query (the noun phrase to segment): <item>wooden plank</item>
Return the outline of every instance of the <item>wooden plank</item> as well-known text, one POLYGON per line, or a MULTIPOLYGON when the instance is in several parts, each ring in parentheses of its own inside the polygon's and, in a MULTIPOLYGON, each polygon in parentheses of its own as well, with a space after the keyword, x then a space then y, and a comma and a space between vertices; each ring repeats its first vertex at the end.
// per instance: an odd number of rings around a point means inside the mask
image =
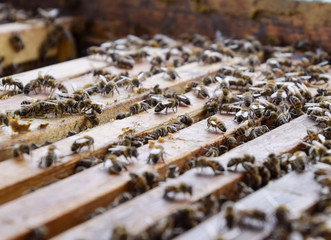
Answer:
MULTIPOLYGON (((294 120, 287 124, 283 125, 260 137, 241 145, 222 155, 216 159, 226 166, 226 163, 231 157, 248 152, 254 155, 258 162, 262 162, 271 153, 281 153, 285 151, 291 151, 299 145, 302 138, 306 133, 306 129, 313 126, 314 122, 309 119, 305 116, 299 118, 294 120), (268 142, 272 141, 281 143, 273 148, 265 148, 268 142), (294 139, 288 143, 285 143, 289 136, 294 139)), ((105 215, 95 220, 89 221, 63 234, 63 239, 78 239, 83 236, 87 239, 104 239, 109 233, 110 223, 116 215, 106 213, 105 215)), ((193 150, 193 153, 189 153, 189 149, 186 154, 180 151, 186 146, 192 143, 186 139, 200 139, 200 135, 204 128, 196 126, 197 132, 193 126, 183 130, 177 133, 175 139, 185 139, 181 143, 176 141, 175 150, 187 159, 186 155, 189 154, 190 157, 198 152, 193 150), (185 131, 188 135, 181 133, 185 131), (182 146, 179 148, 176 146, 182 146)), ((149 152, 144 145, 140 150, 142 156, 139 155, 138 162, 146 160, 149 152)), ((128 224, 128 230, 132 233, 139 233, 139 231, 143 231, 144 228, 128 224)), ((164 174, 166 170, 161 164, 157 164, 152 167, 162 174, 164 174), (162 170, 157 166, 162 166, 162 170)), ((199 183, 199 180, 191 177, 190 184, 194 186, 199 183)), ((170 160, 170 164, 174 164, 181 165, 181 161, 176 161, 170 160)), ((209 178, 209 182, 204 185, 209 187, 209 184, 213 184, 214 178, 209 178)), ((167 211, 160 207, 159 209, 155 210, 156 214, 160 212, 167 211)), ((208 141, 208 145, 216 142, 211 139, 208 141)), ((166 151, 174 151, 167 146, 166 151)), ((208 146, 206 141, 201 147, 208 146)), ((143 215, 136 214, 139 216, 149 216, 147 213, 143 215)), ((148 223, 142 221, 145 225, 145 229, 148 225, 148 223)), ((131 214, 130 217, 135 219, 135 215, 131 214)), ((60 235, 58 239, 62 239, 62 235, 60 235)), ((122 224, 122 219, 118 221, 122 224)), ((199 123, 203 124, 203 120, 199 123)), ((203 153, 201 149, 199 153, 203 153)), ((146 166, 144 170, 148 170, 146 166)))
POLYGON ((240 180, 240 174, 232 173, 212 176, 197 174, 196 169, 193 169, 175 179, 147 192, 142 195, 111 210, 102 215, 95 218, 51 239, 57 240, 74 239, 96 239, 103 240, 110 239, 113 228, 117 226, 125 226, 130 235, 138 234, 144 231, 158 221, 170 215, 183 208, 193 204, 200 199, 212 193, 222 194, 232 190, 236 182, 240 180), (193 196, 180 201, 170 201, 162 198, 165 187, 169 185, 176 185, 180 183, 185 183, 193 186, 193 196))
MULTIPOLYGON (((5 67, 11 64, 19 64, 31 61, 35 61, 39 59, 39 49, 41 45, 45 39, 48 32, 51 28, 51 26, 47 26, 43 21, 39 20, 31 20, 26 23, 14 23, 2 24, 0 27, 0 48, 1 56, 5 57, 3 64, 5 67), (18 33, 23 42, 25 47, 22 51, 16 52, 12 47, 9 40, 13 33, 18 33)), ((71 26, 73 22, 73 17, 61 17, 54 22, 63 26, 66 30, 70 31, 71 26)), ((58 50, 54 49, 48 52, 47 57, 56 56, 58 50)))
MULTIPOLYGON (((12 156, 12 152, 11 147, 20 142, 43 144, 46 140, 56 141, 66 137, 69 130, 79 131, 79 128, 86 120, 83 115, 75 115, 73 116, 69 116, 59 119, 37 119, 33 121, 30 128, 31 132, 20 134, 13 137, 8 133, 10 127, 3 127, 0 131, 0 161, 8 158, 12 156), (45 129, 41 130, 37 130, 40 123, 49 123, 49 126, 45 129)), ((143 83, 145 88, 152 88, 156 82, 159 84, 161 89, 168 88, 177 91, 181 90, 187 82, 198 79, 208 74, 215 74, 221 66, 235 64, 240 62, 240 58, 236 58, 226 63, 218 63, 211 65, 204 65, 197 63, 192 63, 178 68, 177 71, 181 78, 175 81, 170 81, 164 78, 162 73, 153 76, 149 78, 143 83)), ((129 91, 119 95, 115 94, 113 98, 98 96, 93 97, 93 99, 99 102, 105 103, 106 105, 102 113, 97 116, 101 125, 116 117, 119 112, 127 111, 130 105, 141 100, 149 94, 149 91, 141 94, 133 94, 129 91)))
MULTIPOLYGON (((275 207, 284 204, 293 216, 299 216, 302 212, 306 211, 314 205, 318 200, 320 196, 321 186, 314 179, 314 175, 311 168, 309 171, 299 174, 295 172, 290 173, 280 179, 269 184, 265 187, 253 193, 236 203, 235 207, 242 209, 258 209, 263 211, 269 216, 274 213, 275 207)), ((178 240, 192 239, 193 238, 210 240, 215 239, 219 236, 221 229, 225 222, 221 212, 220 214, 216 215, 184 234, 175 239, 178 240)), ((244 230, 238 231, 236 235, 232 235, 232 239, 244 239, 261 240, 266 238, 271 232, 273 224, 269 222, 261 232, 244 230)), ((317 168, 327 169, 331 170, 330 166, 322 164, 317 168)), ((222 237, 227 238, 226 232, 222 237)))
MULTIPOLYGON (((80 173, 1 206, 0 209, 0 222, 3 223, 4 230, 0 229, 3 235, 9 237, 19 236, 23 237, 27 233, 29 229, 45 224, 49 227, 51 236, 55 235, 68 228, 80 223, 82 218, 95 208, 108 205, 117 195, 126 190, 129 179, 127 172, 119 175, 120 176, 109 175, 103 166, 97 166, 80 173), (58 205, 62 209, 47 209, 47 206, 58 205), (28 227, 22 222, 29 222, 28 227), (20 210, 21 206, 25 209, 20 210)), ((306 133, 306 129, 313 126, 314 122, 305 115, 262 136, 236 148, 218 158, 223 162, 229 159, 234 150, 237 154, 249 151, 250 153, 255 145, 259 145, 256 156, 258 161, 262 161, 270 152, 274 152, 273 148, 265 148, 264 143, 277 140, 280 143, 275 150, 279 152, 292 149, 296 147, 306 133), (288 144, 284 144, 290 136, 292 140, 288 144), (242 146, 246 146, 246 149, 236 150, 242 146), (261 152, 262 146, 266 152, 261 152)), ((172 142, 167 140, 164 144, 170 144, 170 146, 165 148, 168 155, 176 153, 171 160, 167 158, 165 163, 157 164, 149 167, 145 162, 147 157, 148 151, 141 152, 140 161, 138 160, 133 166, 129 166, 129 170, 135 172, 145 171, 151 168, 157 169, 160 174, 164 174, 166 168, 171 164, 180 164, 180 159, 192 157, 191 150, 194 154, 207 144, 211 144, 212 140, 204 143, 198 142, 195 148, 190 146, 189 149, 184 149, 186 145, 195 143, 186 139, 184 144, 174 146, 181 146, 181 148, 171 148, 172 142)), ((180 140, 181 133, 192 141, 192 135, 196 139, 201 139, 201 136, 206 135, 206 131, 201 131, 201 127, 192 134, 195 125, 177 132, 174 138, 180 140)), ((58 166, 43 171, 44 175, 49 175, 64 168, 71 163, 64 158, 58 166)), ((67 143, 62 145, 61 151, 66 152, 70 148, 71 142, 65 139, 60 142, 67 143)), ((229 125, 229 132, 233 131, 234 127, 230 130, 231 118, 227 121, 224 119, 225 124, 229 125)), ((96 149, 101 148, 100 143, 96 142, 96 149)), ((84 152, 81 157, 86 157, 88 153, 84 152)), ((38 164, 34 162, 35 170, 38 164)), ((216 135, 218 142, 220 136, 216 135)), ((206 125, 201 120, 200 124, 206 125)), ((105 137, 108 133, 102 133, 105 137)), ((42 175, 38 178, 42 181, 42 175)), ((211 134, 208 132, 209 139, 211 134)), ((96 136, 94 133, 90 136, 96 136)))
MULTIPOLYGON (((37 167, 38 162, 43 155, 47 146, 33 151, 32 157, 20 162, 14 159, 11 159, 0 163, 0 168, 4 169, 0 174, 1 179, 2 178, 7 180, 0 182, 0 203, 5 203, 20 196, 31 188, 40 187, 58 178, 71 174, 76 163, 81 159, 93 154, 100 154, 105 152, 110 145, 118 142, 118 135, 123 133, 122 129, 129 127, 136 126, 134 135, 139 135, 143 132, 150 132, 152 129, 168 122, 173 122, 178 115, 189 113, 193 115, 201 114, 204 104, 204 100, 193 97, 190 93, 192 105, 190 108, 179 108, 177 114, 159 114, 143 113, 119 121, 115 121, 68 138, 62 140, 53 144, 59 149, 61 149, 61 155, 65 156, 57 166, 49 169, 41 169, 37 167), (94 146, 97 151, 86 152, 82 154, 71 155, 71 144, 76 139, 87 134, 94 137, 95 142, 94 146), (146 121, 147 117, 150 120, 146 121)), ((185 161, 192 154, 201 151, 201 146, 207 146, 223 139, 223 135, 214 134, 204 131, 200 133, 200 129, 204 129, 206 125, 206 120, 205 120, 194 125, 198 128, 192 127, 182 130, 177 140, 175 139, 167 143, 169 149, 167 152, 170 156, 178 154, 178 150, 182 153, 181 161, 185 161), (201 137, 195 140, 190 137, 192 131, 201 137), (184 146, 179 150, 176 146, 184 146)), ((228 134, 238 126, 233 120, 233 116, 224 116, 223 118, 228 128, 228 134)), ((148 150, 148 145, 142 147, 138 150, 140 154, 139 158, 144 163, 147 158, 148 150)), ((168 164, 163 166, 162 171, 164 174, 168 164)))

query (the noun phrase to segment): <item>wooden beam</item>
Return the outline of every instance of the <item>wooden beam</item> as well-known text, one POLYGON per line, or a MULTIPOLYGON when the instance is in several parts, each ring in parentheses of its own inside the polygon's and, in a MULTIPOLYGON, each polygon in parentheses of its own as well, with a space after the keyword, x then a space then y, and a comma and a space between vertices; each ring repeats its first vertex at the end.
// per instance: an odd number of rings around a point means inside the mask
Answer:
MULTIPOLYGON (((32 61, 35 61, 39 59, 39 49, 45 39, 48 32, 51 28, 51 26, 46 25, 43 21, 39 20, 31 20, 26 23, 18 23, 20 22, 3 24, 0 27, 0 52, 1 56, 5 57, 3 64, 4 67, 8 66, 11 64, 19 64, 32 61), (10 40, 9 40, 13 33, 17 33, 22 40, 25 46, 23 50, 16 52, 10 44, 10 40)), ((73 22, 73 17, 60 17, 54 23, 62 25, 69 32, 73 22)), ((49 57, 57 55, 57 49, 52 49, 47 56, 49 57)))
MULTIPOLYGON (((236 203, 235 207, 242 209, 258 209, 263 211, 269 216, 273 214, 276 206, 285 205, 293 216, 297 216, 311 208, 319 199, 320 196, 321 186, 315 181, 312 169, 311 169, 306 172, 299 174, 295 172, 290 173, 280 179, 253 193, 236 203)), ((176 238, 176 240, 194 239, 202 239, 211 240, 221 236, 227 239, 227 234, 222 235, 220 236, 221 229, 225 222, 221 212, 220 214, 216 215, 184 234, 176 238)), ((272 230, 272 223, 268 221, 265 227, 262 231, 248 231, 242 230, 237 232, 237 235, 232 237, 236 239, 246 239, 259 240, 266 239, 272 230)), ((319 164, 313 167, 314 169, 318 168, 331 170, 330 166, 323 164, 319 164)))
MULTIPOLYGON (((12 156, 12 152, 11 148, 16 144, 21 142, 41 144, 48 140, 55 141, 65 138, 69 130, 79 131, 79 126, 82 126, 86 120, 83 115, 75 115, 73 116, 67 116, 60 119, 35 119, 33 120, 30 128, 31 132, 20 134, 14 137, 12 137, 8 126, 0 129, 0 161, 7 159, 12 156), (49 123, 49 125, 46 129, 38 130, 38 126, 42 123, 49 123)), ((159 84, 161 89, 168 88, 177 91, 181 90, 189 81, 200 79, 202 76, 215 74, 221 66, 235 64, 240 62, 241 58, 237 58, 225 63, 218 63, 210 65, 204 65, 197 63, 188 64, 178 68, 177 71, 181 78, 175 81, 169 81, 164 77, 163 73, 155 75, 147 79, 142 85, 146 88, 152 88, 157 83, 159 84)), ((119 112, 128 111, 130 105, 141 100, 149 94, 149 91, 141 94, 132 93, 121 89, 121 94, 117 95, 116 92, 112 98, 95 95, 92 99, 98 102, 105 103, 106 105, 102 113, 97 116, 101 124, 107 123, 110 119, 114 119, 119 112)))
MULTIPOLYGON (((87 170, 13 201, 1 206, 0 209, 0 222, 7 223, 3 225, 4 230, 0 227, 3 236, 10 238, 19 239, 26 235, 29 229, 45 224, 50 230, 50 236, 53 236, 75 225, 80 223, 85 216, 94 209, 101 206, 107 206, 114 198, 127 189, 129 178, 128 173, 124 173, 117 176, 109 175, 104 167, 98 165, 87 170), (49 209, 46 207, 54 205, 62 206, 60 210, 49 209), (23 223, 29 222, 28 226, 23 223)), ((237 156, 238 153, 249 152, 256 155, 258 161, 262 161, 266 157, 272 152, 280 153, 287 150, 289 151, 296 147, 306 133, 306 129, 313 127, 314 122, 306 116, 302 116, 262 136, 236 148, 218 158, 222 163, 230 158, 235 151, 237 156), (276 149, 265 147, 265 152, 260 151, 266 142, 275 141, 282 143, 274 147, 278 148, 276 149), (257 145, 259 145, 255 154, 251 150, 257 145), (290 138, 293 139, 288 145, 284 143, 290 138), (240 151, 236 149, 243 146, 240 151)), ((196 139, 206 139, 206 134, 210 139, 211 134, 205 131, 206 122, 200 121, 201 127, 196 131, 192 130, 197 126, 192 126, 182 130, 174 134, 175 141, 179 141, 183 137, 182 143, 176 142, 174 146, 171 140, 166 140, 165 145, 166 152, 171 156, 171 159, 166 158, 166 163, 162 163, 151 166, 146 165, 146 159, 149 151, 140 152, 139 160, 133 166, 129 166, 129 171, 140 172, 150 169, 157 169, 160 174, 164 174, 167 167, 171 164, 178 164, 193 156, 190 154, 195 154, 200 152, 201 148, 213 143, 212 139, 204 143, 192 141, 192 135, 196 139), (185 145, 191 145, 187 150, 185 145)), ((39 176, 40 182, 45 175, 50 175, 65 168, 73 162, 68 160, 74 158, 77 154, 63 158, 59 165, 43 171, 43 175, 39 176)), ((69 149, 75 136, 61 141, 61 145, 55 144, 64 153, 71 153, 69 149)), ((104 138, 103 142, 99 141, 95 144, 96 149, 100 149, 105 143, 107 138, 108 132, 103 132, 100 137, 104 138)), ((227 120, 224 118, 225 125, 229 125, 229 132, 233 131, 236 126, 231 126, 232 119, 227 120)), ((222 135, 216 134, 214 142, 221 140, 222 135)), ((89 152, 80 153, 80 158, 85 158, 89 152)), ((37 162, 33 159, 32 163, 37 170, 37 162)), ((91 130, 89 134, 96 136, 91 130)), ((138 150, 143 151, 145 146, 138 150)), ((26 160, 24 164, 30 164, 26 160)), ((39 154, 37 149, 35 155, 39 154)), ((12 178, 17 179, 18 175, 12 178)), ((113 132, 114 136, 118 134, 113 132)))
MULTIPOLYGON (((262 136, 239 146, 224 154, 217 158, 214 158, 226 166, 226 163, 231 157, 248 152, 256 157, 258 162, 262 162, 269 154, 274 152, 277 153, 292 151, 299 145, 302 138, 306 133, 306 129, 312 127, 314 123, 306 116, 301 117, 281 126, 262 136), (277 146, 268 148, 263 147, 270 141, 282 143, 277 146), (289 144, 285 144, 289 137, 293 139, 289 144)), ((107 213, 100 217, 82 224, 60 235, 57 239, 80 239, 83 235, 85 239, 107 239, 110 227, 110 223, 114 217, 111 210, 108 215, 107 213)), ((185 156, 185 160, 190 158, 198 152, 195 150, 191 154, 189 150, 185 153, 180 151, 196 139, 199 143, 201 132, 204 132, 203 128, 206 124, 201 121, 201 126, 192 127, 182 130, 176 134, 175 139, 177 139, 173 145, 182 158, 183 154, 185 156), (194 130, 195 128, 199 131, 194 130)), ((144 227, 141 227, 137 225, 127 225, 129 233, 136 234, 148 227, 148 222, 141 221, 144 227)), ((146 161, 149 152, 144 145, 140 150, 142 156, 139 156, 138 162, 146 161)), ((152 166, 160 173, 164 175, 166 169, 164 164, 157 164, 152 166)), ((167 212, 162 204, 162 207, 154 211, 158 214, 165 218, 163 211, 167 212)), ((181 165, 182 161, 175 161, 166 159, 167 164, 174 164, 181 165)), ((211 144, 216 142, 211 139, 207 142, 200 144, 202 148, 211 144)), ((194 186, 199 183, 199 180, 191 177, 190 184, 194 186)), ((214 178, 209 176, 209 181, 205 184, 206 188, 209 184, 213 184, 214 178)), ((171 154, 173 150, 167 146, 166 150, 171 154)), ((200 148, 200 155, 204 150, 200 148)), ((132 200, 130 204, 134 204, 135 200, 132 200)), ((129 215, 134 219, 135 219, 135 215, 129 215)), ((126 208, 123 205, 122 211, 126 208)), ((148 214, 139 216, 149 216, 148 214)), ((175 159, 173 155, 171 159, 175 159)), ((167 140, 165 144, 169 143, 167 140)), ((148 169, 146 166, 144 170, 148 169)), ((142 168, 139 172, 143 171, 142 168)), ((233 173, 227 173, 231 175, 233 173)), ((154 203, 156 201, 150 201, 154 203)))

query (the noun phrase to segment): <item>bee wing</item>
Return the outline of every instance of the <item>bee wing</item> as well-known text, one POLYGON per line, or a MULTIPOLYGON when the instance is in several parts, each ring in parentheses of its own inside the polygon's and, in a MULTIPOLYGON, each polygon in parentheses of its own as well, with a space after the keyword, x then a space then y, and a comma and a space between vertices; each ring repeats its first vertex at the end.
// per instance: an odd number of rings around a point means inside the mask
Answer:
POLYGON ((107 80, 105 76, 101 75, 99 75, 99 78, 105 83, 107 83, 107 80))
POLYGON ((165 67, 160 67, 160 69, 164 72, 166 72, 168 69, 165 67))
POLYGON ((279 77, 281 78, 276 78, 275 81, 278 82, 283 82, 287 79, 284 77, 279 77))
POLYGON ((75 142, 78 144, 82 144, 89 141, 88 139, 84 138, 79 138, 81 139, 77 139, 75 142))
POLYGON ((322 67, 328 65, 329 63, 329 61, 325 60, 327 61, 324 61, 316 65, 322 67))
POLYGON ((218 83, 220 83, 224 80, 226 79, 224 77, 224 79, 220 77, 221 76, 216 76, 215 79, 218 83))
POLYGON ((318 134, 318 137, 321 142, 324 143, 326 139, 324 135, 320 134, 318 134))
POLYGON ((114 147, 108 148, 108 151, 114 151, 123 150, 127 147, 125 146, 121 146, 119 145, 114 147))
POLYGON ((145 72, 140 72, 142 73, 139 73, 137 78, 139 79, 137 80, 143 80, 145 76, 145 72))
POLYGON ((252 127, 248 129, 245 131, 245 136, 248 137, 254 129, 254 127, 252 127))
POLYGON ((305 105, 303 106, 308 107, 312 107, 320 105, 317 103, 305 103, 305 105))
POLYGON ((287 96, 286 92, 284 90, 282 93, 282 98, 286 98, 287 96))
POLYGON ((59 9, 55 8, 53 9, 49 11, 48 10, 48 15, 53 18, 55 18, 59 13, 59 9))
POLYGON ((161 148, 157 148, 156 147, 152 148, 152 150, 150 152, 150 154, 157 154, 161 153, 162 149, 161 148))
POLYGON ((160 102, 163 102, 161 103, 165 105, 166 104, 170 104, 171 102, 167 100, 164 99, 160 102))
POLYGON ((275 92, 269 97, 274 98, 277 96, 277 92, 275 92))

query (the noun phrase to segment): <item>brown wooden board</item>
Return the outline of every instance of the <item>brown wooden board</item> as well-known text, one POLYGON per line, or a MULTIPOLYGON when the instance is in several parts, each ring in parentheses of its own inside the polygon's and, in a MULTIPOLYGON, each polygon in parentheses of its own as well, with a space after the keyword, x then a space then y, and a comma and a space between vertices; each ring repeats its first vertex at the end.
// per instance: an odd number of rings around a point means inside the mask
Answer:
MULTIPOLYGON (((34 61, 39 59, 39 49, 41 45, 45 39, 48 32, 51 28, 51 26, 46 25, 43 21, 39 20, 30 20, 25 23, 9 23, 0 25, 0 48, 1 56, 5 57, 3 65, 5 67, 11 64, 19 64, 27 62, 34 61), (18 33, 25 46, 23 50, 16 52, 12 47, 9 40, 13 33, 18 33)), ((69 32, 73 22, 73 18, 69 17, 64 17, 57 19, 55 23, 62 25, 69 32)), ((47 57, 56 56, 57 52, 57 49, 53 49, 48 53, 47 57)))

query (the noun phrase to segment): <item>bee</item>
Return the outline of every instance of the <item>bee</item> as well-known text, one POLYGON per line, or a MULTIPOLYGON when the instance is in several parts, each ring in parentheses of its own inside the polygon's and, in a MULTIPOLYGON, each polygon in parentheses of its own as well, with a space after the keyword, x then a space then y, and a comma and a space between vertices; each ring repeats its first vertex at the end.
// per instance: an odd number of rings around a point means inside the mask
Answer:
POLYGON ((219 174, 225 170, 221 163, 215 160, 211 160, 206 157, 202 156, 203 157, 197 157, 199 158, 195 159, 195 167, 205 168, 209 167, 213 170, 214 174, 219 174))
POLYGON ((126 112, 121 112, 116 115, 116 120, 118 120, 126 118, 132 115, 130 114, 132 113, 126 112))
POLYGON ((127 231, 125 227, 126 226, 118 226, 114 228, 111 236, 110 240, 123 240, 130 239, 131 237, 127 231))
POLYGON ((242 165, 246 171, 244 175, 245 181, 248 185, 249 186, 255 190, 259 189, 261 186, 262 182, 262 178, 259 173, 259 168, 251 163, 252 162, 243 162, 242 165))
POLYGON ((192 125, 194 121, 193 118, 192 118, 187 114, 179 116, 179 122, 187 126, 188 126, 192 125))
POLYGON ((179 176, 179 167, 178 169, 177 165, 170 165, 168 168, 167 174, 167 178, 175 178, 179 176))
POLYGON ((111 174, 118 174, 123 171, 127 171, 126 163, 125 163, 121 161, 117 160, 117 156, 112 154, 111 154, 106 157, 105 162, 109 160, 111 161, 111 166, 108 167, 108 172, 111 174))
POLYGON ((124 76, 122 76, 120 80, 116 82, 117 86, 120 86, 125 85, 130 88, 131 91, 133 91, 134 87, 139 88, 141 85, 141 80, 144 75, 144 73, 142 73, 138 75, 138 77, 131 78, 124 76))
POLYGON ((235 210, 233 206, 231 205, 227 205, 225 208, 224 216, 226 223, 226 225, 228 229, 232 229, 235 225, 237 221, 235 213, 235 210))
POLYGON ((207 152, 206 152, 204 156, 209 157, 218 157, 220 154, 219 148, 217 147, 210 147, 207 152))
POLYGON ((181 78, 178 73, 177 73, 173 67, 169 67, 167 68, 160 68, 164 71, 162 72, 165 72, 171 80, 176 80, 177 76, 179 78, 181 78))
POLYGON ((220 120, 216 117, 214 116, 212 116, 207 119, 207 128, 212 127, 216 129, 218 129, 222 131, 222 132, 226 132, 227 130, 225 124, 220 120))
POLYGON ((133 115, 138 113, 142 111, 147 111, 150 107, 151 106, 146 103, 142 101, 140 102, 138 102, 130 106, 129 109, 130 114, 133 115))
POLYGON ((77 173, 85 170, 96 165, 100 162, 100 160, 94 157, 92 157, 78 161, 75 167, 75 173, 77 173))
POLYGON ((83 147, 87 146, 90 151, 91 145, 92 147, 94 143, 94 139, 91 137, 87 135, 84 136, 75 140, 71 146, 71 151, 75 152, 79 152, 83 147))
POLYGON ((298 98, 295 96, 290 96, 289 99, 290 103, 296 108, 299 109, 297 108, 302 108, 302 103, 299 98, 298 98))
POLYGON ((222 60, 223 55, 221 53, 214 51, 209 50, 205 50, 201 57, 202 62, 206 64, 211 64, 219 62, 223 61, 222 60))
POLYGON ((56 88, 57 86, 57 89, 63 93, 68 93, 68 91, 66 87, 62 84, 61 83, 57 83, 56 88))
POLYGON ((149 164, 152 160, 153 164, 154 164, 158 162, 160 158, 163 162, 165 162, 164 159, 164 153, 165 155, 164 148, 162 146, 158 145, 156 146, 154 146, 151 150, 149 155, 147 161, 149 164))
POLYGON ((167 111, 169 108, 173 108, 172 109, 174 113, 176 108, 176 112, 179 104, 179 103, 178 99, 174 98, 169 98, 163 101, 158 103, 155 108, 154 110, 156 113, 160 112, 165 109, 166 109, 166 113, 167 115, 167 111))
POLYGON ((231 158, 228 163, 227 166, 229 168, 233 166, 235 166, 235 171, 236 171, 239 164, 242 164, 247 162, 252 163, 254 164, 255 162, 255 157, 252 155, 246 154, 244 154, 240 157, 231 158))
POLYGON ((302 173, 306 168, 307 156, 305 152, 301 151, 296 151, 289 159, 292 169, 299 173, 302 173))
POLYGON ((117 93, 120 94, 117 86, 116 83, 112 82, 114 81, 110 81, 106 83, 105 84, 103 88, 102 87, 101 93, 104 95, 109 95, 107 94, 111 93, 113 97, 114 93, 115 89, 117 93))
POLYGON ((290 115, 287 114, 282 112, 282 113, 279 114, 276 120, 277 125, 280 126, 284 124, 289 122, 290 120, 290 115))
POLYGON ((37 80, 31 80, 30 82, 26 84, 23 88, 23 92, 24 94, 28 94, 33 91, 36 93, 38 92, 36 90, 41 87, 41 85, 39 81, 37 80))
POLYGON ((3 125, 9 126, 9 119, 7 114, 5 110, 0 110, 0 125, 5 124, 3 125))
POLYGON ((154 75, 164 72, 162 69, 153 65, 150 69, 150 73, 153 75, 154 75))
POLYGON ((138 152, 136 147, 132 146, 116 146, 114 147, 108 148, 108 151, 110 151, 110 153, 116 155, 116 156, 120 156, 123 155, 128 161, 128 157, 131 161, 132 157, 138 158, 138 152))
POLYGON ((185 194, 188 193, 191 197, 193 193, 193 189, 192 186, 185 183, 181 183, 176 186, 169 186, 165 187, 165 189, 163 197, 167 199, 174 200, 177 193, 181 193, 185 194), (171 197, 169 195, 170 193, 173 194, 171 197))
POLYGON ((185 87, 185 93, 189 92, 193 89, 197 87, 199 84, 198 82, 192 81, 188 83, 187 83, 185 87))
POLYGON ((272 178, 276 178, 276 179, 280 177, 281 175, 281 162, 279 157, 277 157, 274 153, 270 153, 266 161, 262 164, 269 170, 271 177, 272 178))
POLYGON ((151 64, 154 66, 160 66, 164 62, 161 56, 157 55, 158 56, 154 56, 151 61, 151 64))
POLYGON ((237 181, 236 187, 238 195, 238 198, 241 199, 245 197, 254 192, 254 191, 251 187, 247 186, 244 182, 240 181, 238 183, 237 181))
POLYGON ((242 97, 243 99, 244 105, 247 107, 249 107, 252 103, 254 99, 252 93, 248 92, 245 92, 242 97))
POLYGON ((129 190, 130 189, 132 190, 129 192, 132 192, 133 196, 136 196, 145 192, 148 190, 149 190, 149 186, 145 177, 137 174, 135 173, 129 173, 130 178, 131 178, 129 190))
POLYGON ((82 101, 86 99, 89 99, 90 97, 86 90, 82 89, 80 89, 73 92, 73 100, 78 101, 82 101))
POLYGON ((24 49, 24 43, 22 39, 21 38, 18 33, 13 33, 10 38, 9 40, 12 47, 16 52, 18 52, 24 49))
POLYGON ((19 144, 15 146, 13 152, 13 157, 16 157, 23 156, 23 154, 27 154, 30 155, 31 151, 32 150, 30 146, 26 144, 19 144))
POLYGON ((206 102, 206 103, 204 107, 205 111, 205 115, 207 116, 211 116, 216 114, 217 113, 219 109, 220 103, 217 98, 212 98, 210 99, 206 102))
POLYGON ((24 87, 22 82, 16 79, 13 79, 13 77, 7 77, 2 79, 2 84, 4 87, 4 89, 5 91, 7 86, 12 86, 14 87, 14 91, 16 91, 16 87, 17 88, 22 91, 23 91, 24 87))
POLYGON ((207 86, 213 83, 214 82, 212 77, 210 76, 205 76, 204 78, 203 76, 202 83, 207 86))
POLYGON ((129 56, 121 56, 116 58, 116 63, 117 67, 125 69, 132 69, 135 63, 135 62, 133 58, 129 56))
POLYGON ((253 102, 250 107, 250 109, 254 114, 257 118, 261 118, 263 116, 263 112, 265 108, 257 102, 253 102))
POLYGON ((48 148, 48 152, 47 152, 46 156, 42 157, 38 165, 41 168, 47 168, 51 166, 57 162, 58 162, 58 156, 56 152, 56 147, 54 145, 50 145, 48 148))
POLYGON ((157 137, 155 138, 167 136, 169 132, 167 127, 166 126, 162 126, 162 127, 155 129, 152 134, 155 136, 157 137))
POLYGON ((179 102, 180 103, 184 103, 186 105, 191 105, 191 103, 190 99, 186 96, 182 94, 174 94, 173 97, 177 99, 179 102))
POLYGON ((225 139, 225 143, 224 144, 228 147, 226 148, 230 149, 234 148, 238 146, 238 143, 235 137, 231 136, 230 137, 226 137, 225 139))
POLYGON ((248 210, 244 210, 239 212, 238 215, 238 220, 239 218, 238 224, 240 228, 243 228, 255 230, 261 230, 264 226, 265 223, 267 219, 267 217, 266 213, 260 210, 256 209, 252 209, 248 210))
POLYGON ((270 96, 270 97, 274 99, 274 103, 277 105, 279 105, 283 100, 287 98, 287 95, 284 89, 280 88, 282 89, 279 89, 270 96))
POLYGON ((55 23, 54 22, 59 13, 59 9, 55 8, 49 10, 41 9, 43 8, 39 8, 37 9, 40 16, 45 20, 47 24, 51 23, 55 23))
POLYGON ((113 203, 109 206, 109 208, 113 208, 118 206, 119 205, 132 199, 133 198, 132 194, 128 192, 124 192, 114 199, 113 203))
POLYGON ((44 226, 40 226, 34 229, 29 232, 25 239, 28 240, 43 240, 48 239, 47 234, 48 236, 48 229, 44 226))
POLYGON ((255 125, 253 121, 251 120, 246 120, 244 123, 235 130, 234 136, 237 137, 245 135, 247 130, 250 128, 254 127, 255 125))
POLYGON ((239 123, 240 123, 247 120, 249 116, 249 108, 242 108, 237 112, 236 112, 234 120, 239 123))
POLYGON ((198 85, 198 86, 194 88, 197 92, 198 93, 198 97, 202 96, 200 97, 204 98, 208 98, 210 97, 208 89, 203 85, 199 84, 201 85, 198 85))

